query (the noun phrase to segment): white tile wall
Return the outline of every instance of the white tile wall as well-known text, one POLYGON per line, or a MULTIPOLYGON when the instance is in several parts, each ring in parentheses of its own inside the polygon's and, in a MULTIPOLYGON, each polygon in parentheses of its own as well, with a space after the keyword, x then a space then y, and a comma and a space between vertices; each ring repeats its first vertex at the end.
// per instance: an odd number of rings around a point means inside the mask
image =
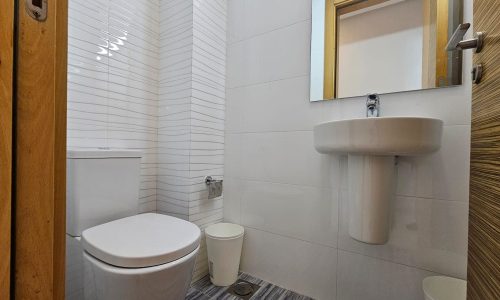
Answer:
MULTIPOLYGON (((159 0, 126 1, 122 0, 96 0, 82 1, 70 0, 69 5, 68 74, 68 148, 94 148, 98 147, 121 148, 141 150, 144 155, 141 162, 140 211, 156 211, 156 193, 158 105, 159 45, 159 0)), ((80 243, 75 238, 67 237, 66 299, 83 299, 83 269, 80 243)))
MULTIPOLYGON (((204 177, 210 175, 222 180, 224 159, 225 81, 226 65, 226 0, 196 0, 190 1, 168 0, 102 0, 78 1, 69 1, 68 119, 68 148, 92 148, 101 147, 138 149, 142 151, 140 203, 142 211, 157 211, 190 220, 203 228, 208 225, 222 220, 223 202, 222 197, 208 201, 204 177)), ((195 279, 207 273, 206 252, 204 243, 196 266, 195 279)))
POLYGON ((241 267, 244 271, 261 278, 264 278, 270 282, 280 286, 286 287, 292 290, 301 292, 317 299, 329 299, 331 295, 336 295, 337 257, 337 249, 293 238, 289 238, 285 236, 251 228, 246 228, 244 243, 245 245, 242 256, 241 267))
POLYGON ((338 221, 337 217, 339 194, 338 190, 299 185, 283 184, 268 182, 240 180, 237 189, 240 195, 241 211, 241 222, 251 228, 277 233, 281 235, 335 248, 337 244, 338 221))
POLYGON ((160 60, 158 144, 159 148, 158 161, 158 200, 157 205, 158 211, 187 219, 189 215, 189 196, 191 188, 190 168, 190 144, 191 134, 190 130, 191 76, 192 52, 193 5, 192 1, 171 1, 161 0, 160 5, 161 16, 160 25, 160 45, 161 49, 160 60))
POLYGON ((102 147, 136 149, 143 152, 141 171, 140 202, 142 211, 156 211, 156 172, 159 53, 159 0, 126 1, 122 0, 103 0, 69 1, 68 80, 68 148, 91 148, 102 147))
MULTIPOLYGON (((465 278, 466 266, 471 85, 468 74, 471 58, 470 52, 464 55, 464 85, 457 87, 382 95, 382 116, 423 116, 441 118, 445 124, 442 149, 434 154, 417 158, 399 158, 397 168, 397 196, 392 206, 391 238, 385 246, 370 246, 352 240, 346 232, 347 208, 346 204, 346 161, 345 157, 320 155, 313 148, 312 129, 315 124, 326 121, 364 116, 364 98, 356 98, 316 103, 309 103, 309 74, 310 0, 291 1, 277 0, 228 0, 227 97, 226 103, 224 220, 244 224, 247 234, 244 245, 242 270, 301 293, 320 299, 354 300, 359 299, 422 299, 420 279, 432 273, 465 278)), ((465 20, 471 20, 472 1, 465 0, 465 20)))
MULTIPOLYGON (((223 208, 223 197, 209 200, 204 178, 209 175, 217 179, 223 179, 224 149, 226 27, 226 2, 222 0, 167 1, 161 0, 160 41, 161 45, 160 66, 159 123, 158 138, 159 144, 158 167, 158 211, 190 220, 202 228, 222 220, 223 208)), ((207 273, 206 247, 204 237, 195 268, 194 281, 207 273)))
MULTIPOLYGON (((142 165, 141 203, 144 211, 156 210, 188 219, 203 227, 222 218, 243 224, 247 227, 242 269, 270 281, 320 299, 407 299, 420 299, 420 278, 432 272, 465 277, 465 244, 467 215, 468 147, 470 119, 470 85, 468 81, 460 87, 437 90, 383 95, 383 115, 413 115, 437 117, 446 121, 442 150, 429 157, 400 159, 398 165, 398 185, 389 245, 372 248, 355 242, 345 235, 344 194, 345 158, 320 156, 312 147, 312 126, 321 121, 363 116, 362 98, 309 104, 308 96, 310 0, 271 0, 228 0, 227 17, 225 0, 144 0, 131 2, 123 0, 93 0, 85 2, 70 1, 68 93, 68 147, 75 148, 114 147, 141 149, 145 153, 142 165), (225 174, 225 205, 221 198, 208 201, 202 180, 208 174, 221 178, 225 174), (227 122, 224 130, 225 108, 227 106, 227 122), (226 104, 226 69, 228 79, 226 104)), ((203 253, 197 265, 197 277, 206 272, 203 253)), ((465 19, 471 19, 471 1, 466 0, 465 19)), ((470 55, 466 54, 465 64, 470 65, 470 55)))
POLYGON ((390 299, 419 300, 424 299, 421 283, 424 278, 428 276, 438 275, 437 274, 423 270, 406 266, 353 253, 339 250, 338 255, 338 264, 337 299, 385 300, 390 299))

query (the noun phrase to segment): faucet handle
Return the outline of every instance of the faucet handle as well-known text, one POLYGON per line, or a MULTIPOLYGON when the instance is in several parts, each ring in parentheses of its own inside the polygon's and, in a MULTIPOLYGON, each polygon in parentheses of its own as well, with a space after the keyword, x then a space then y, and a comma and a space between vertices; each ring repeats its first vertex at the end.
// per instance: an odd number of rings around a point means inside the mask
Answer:
POLYGON ((377 104, 379 102, 379 98, 378 94, 374 94, 376 93, 372 94, 368 94, 367 97, 367 101, 366 99, 367 104, 377 104))
POLYGON ((380 106, 379 95, 377 94, 369 94, 367 95, 366 104, 366 109, 367 107, 366 116, 369 117, 379 117, 379 104, 380 106))

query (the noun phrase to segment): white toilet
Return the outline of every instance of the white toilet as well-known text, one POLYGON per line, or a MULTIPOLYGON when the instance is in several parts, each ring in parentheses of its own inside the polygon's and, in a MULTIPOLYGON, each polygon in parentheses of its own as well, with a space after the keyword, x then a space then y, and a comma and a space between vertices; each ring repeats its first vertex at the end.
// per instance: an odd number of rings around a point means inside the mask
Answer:
POLYGON ((96 151, 68 151, 67 170, 67 239, 71 245, 78 244, 80 235, 83 252, 83 260, 70 256, 68 262, 70 273, 71 288, 77 291, 81 280, 83 293, 74 293, 74 298, 115 300, 150 299, 184 299, 190 284, 195 261, 199 249, 200 231, 197 226, 189 222, 169 216, 151 213, 137 215, 139 202, 140 151, 128 151, 94 150, 96 151), (78 274, 83 271, 83 276, 78 274))
POLYGON ((442 276, 431 276, 426 278, 422 281, 425 300, 466 300, 466 294, 467 282, 464 280, 450 277, 442 276))

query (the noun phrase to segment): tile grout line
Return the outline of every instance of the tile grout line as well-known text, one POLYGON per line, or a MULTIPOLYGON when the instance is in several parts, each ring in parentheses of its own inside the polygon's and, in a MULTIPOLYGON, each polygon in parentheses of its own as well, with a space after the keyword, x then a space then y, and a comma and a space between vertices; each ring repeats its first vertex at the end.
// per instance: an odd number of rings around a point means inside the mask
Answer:
POLYGON ((311 21, 311 17, 309 17, 309 18, 296 21, 283 26, 280 26, 270 30, 252 35, 250 35, 241 39, 230 41, 226 44, 229 46, 232 46, 237 44, 263 36, 278 31, 287 29, 290 27, 295 26, 302 23, 307 23, 311 21))

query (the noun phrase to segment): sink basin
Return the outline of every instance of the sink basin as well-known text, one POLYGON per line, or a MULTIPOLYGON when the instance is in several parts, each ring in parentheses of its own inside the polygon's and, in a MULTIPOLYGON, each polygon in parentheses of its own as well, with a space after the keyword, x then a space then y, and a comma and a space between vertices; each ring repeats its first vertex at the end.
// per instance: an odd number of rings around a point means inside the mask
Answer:
POLYGON ((405 156, 422 155, 436 151, 440 148, 443 122, 437 119, 416 117, 380 117, 374 118, 353 119, 327 122, 314 127, 314 146, 318 152, 326 154, 348 154, 348 180, 349 221, 348 230, 351 237, 362 242, 372 244, 384 244, 389 240, 390 217, 390 203, 394 194, 395 178, 395 156, 405 156))
POLYGON ((352 119, 328 122, 314 126, 314 141, 316 150, 321 153, 332 153, 381 155, 402 156, 408 156, 419 155, 433 152, 439 149, 441 138, 443 122, 439 119, 415 117, 381 117, 375 118, 352 119))

